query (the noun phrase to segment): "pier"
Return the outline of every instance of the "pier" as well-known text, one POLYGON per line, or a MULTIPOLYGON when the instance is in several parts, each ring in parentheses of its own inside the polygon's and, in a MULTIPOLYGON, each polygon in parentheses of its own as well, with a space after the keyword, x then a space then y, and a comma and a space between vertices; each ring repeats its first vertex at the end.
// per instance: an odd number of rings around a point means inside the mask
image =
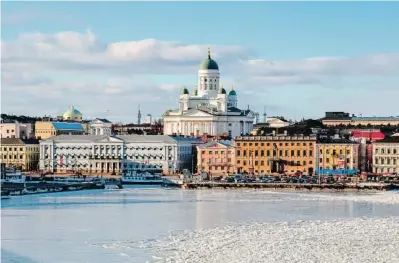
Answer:
POLYGON ((292 190, 296 191, 298 190, 321 191, 326 190, 349 191, 354 191, 369 190, 382 191, 399 190, 399 184, 373 183, 368 183, 332 184, 312 184, 290 183, 256 183, 258 182, 250 183, 236 183, 220 182, 204 181, 202 182, 184 182, 180 184, 183 189, 249 189, 279 190, 292 190))
MULTIPOLYGON (((47 182, 26 182, 22 183, 10 182, 2 182, 1 185, 2 192, 7 192, 11 195, 23 195, 44 193, 59 192, 70 191, 87 190, 102 189, 106 189, 110 182, 105 181, 97 182, 76 182, 72 183, 58 182, 51 181, 47 182)), ((122 188, 122 184, 114 184, 116 188, 122 188)))

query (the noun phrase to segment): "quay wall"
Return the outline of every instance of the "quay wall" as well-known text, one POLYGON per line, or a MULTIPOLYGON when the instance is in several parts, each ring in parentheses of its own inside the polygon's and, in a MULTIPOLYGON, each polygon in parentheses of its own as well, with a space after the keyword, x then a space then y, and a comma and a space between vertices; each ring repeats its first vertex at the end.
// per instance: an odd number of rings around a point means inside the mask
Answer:
POLYGON ((233 190, 238 189, 251 189, 274 190, 280 190, 303 191, 358 191, 369 190, 380 191, 399 190, 399 185, 389 184, 379 184, 381 185, 374 184, 370 185, 360 184, 305 184, 283 183, 231 183, 209 182, 197 182, 193 183, 183 183, 182 186, 183 189, 229 189, 233 190))

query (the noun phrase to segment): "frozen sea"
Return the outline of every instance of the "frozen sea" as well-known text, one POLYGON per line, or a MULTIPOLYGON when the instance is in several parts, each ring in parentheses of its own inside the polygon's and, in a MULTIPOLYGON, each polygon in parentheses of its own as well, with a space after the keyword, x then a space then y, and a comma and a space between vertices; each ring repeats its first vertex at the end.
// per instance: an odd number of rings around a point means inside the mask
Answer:
POLYGON ((65 263, 158 262, 205 263, 272 262, 399 262, 399 192, 355 193, 277 192, 249 190, 186 190, 151 187, 147 188, 132 187, 121 190, 99 190, 20 196, 1 201, 1 262, 14 263, 65 263))

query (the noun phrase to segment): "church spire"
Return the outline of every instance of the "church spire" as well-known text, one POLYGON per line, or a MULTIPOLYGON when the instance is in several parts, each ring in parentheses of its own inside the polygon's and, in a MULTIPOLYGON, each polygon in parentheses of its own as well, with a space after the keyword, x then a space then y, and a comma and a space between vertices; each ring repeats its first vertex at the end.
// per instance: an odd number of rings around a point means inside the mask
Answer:
POLYGON ((208 47, 208 59, 211 59, 211 54, 210 47, 208 47))
POLYGON ((138 109, 137 122, 139 126, 141 123, 141 117, 140 104, 138 105, 138 109))

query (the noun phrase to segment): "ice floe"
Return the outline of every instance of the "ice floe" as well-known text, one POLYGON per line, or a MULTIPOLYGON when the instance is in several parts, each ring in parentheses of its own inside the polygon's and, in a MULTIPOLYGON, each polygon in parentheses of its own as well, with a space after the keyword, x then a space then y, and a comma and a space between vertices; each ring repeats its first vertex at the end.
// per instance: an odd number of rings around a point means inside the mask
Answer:
POLYGON ((241 225, 234 225, 188 232, 171 235, 163 239, 147 243, 147 248, 155 249, 157 252, 153 257, 151 262, 198 263, 208 263, 277 262, 313 262, 340 263, 345 262, 350 263, 399 262, 399 217, 373 219, 359 218, 343 220, 327 221, 302 221, 294 223, 256 223, 241 225))

